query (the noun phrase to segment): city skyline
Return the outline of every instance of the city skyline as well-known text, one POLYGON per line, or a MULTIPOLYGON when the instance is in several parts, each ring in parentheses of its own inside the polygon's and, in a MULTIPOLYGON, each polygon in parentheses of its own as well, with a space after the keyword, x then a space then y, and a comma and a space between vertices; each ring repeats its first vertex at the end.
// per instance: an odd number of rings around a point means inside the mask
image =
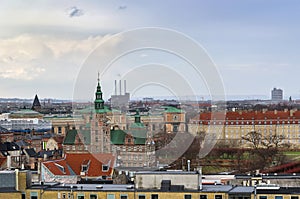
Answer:
MULTIPOLYGON (((42 98, 72 99, 74 86, 82 65, 90 53, 101 43, 115 34, 132 29, 146 27, 155 27, 171 29, 182 33, 193 39, 203 47, 216 65, 223 81, 226 95, 231 96, 265 96, 269 99, 271 90, 275 87, 283 89, 285 100, 290 96, 294 99, 300 99, 300 90, 294 82, 299 71, 297 58, 299 42, 298 37, 300 28, 296 25, 300 15, 297 11, 300 3, 295 1, 243 1, 243 2, 231 0, 226 2, 212 1, 191 1, 187 2, 179 1, 166 1, 162 2, 154 1, 135 2, 131 1, 91 1, 87 2, 73 1, 64 1, 57 4, 50 1, 36 2, 24 2, 20 1, 2 2, 0 15, 3 20, 0 21, 0 26, 2 30, 0 34, 0 85, 1 97, 9 97, 32 98, 36 93, 42 98)), ((158 63, 184 68, 184 64, 173 57, 155 52, 143 51, 130 56, 118 64, 133 65, 149 63, 153 59, 158 63), (136 57, 140 57, 142 61, 137 61, 136 57)), ((146 93, 150 96, 164 96, 165 89, 154 92, 148 87, 141 95, 146 93)), ((105 89, 114 83, 108 80, 102 82, 106 100, 111 92, 105 89)), ((195 94, 206 96, 208 91, 203 88, 203 93, 198 92, 195 94)), ((91 86, 91 95, 87 98, 92 98, 95 86, 91 86)), ((95 72, 95 79, 91 80, 93 84, 98 76, 95 72)))

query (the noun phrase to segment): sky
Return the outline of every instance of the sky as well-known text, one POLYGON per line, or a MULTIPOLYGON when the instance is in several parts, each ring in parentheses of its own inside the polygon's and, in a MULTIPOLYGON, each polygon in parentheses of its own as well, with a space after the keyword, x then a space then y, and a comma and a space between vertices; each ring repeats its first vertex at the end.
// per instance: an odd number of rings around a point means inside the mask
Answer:
MULTIPOLYGON (((192 0, 188 1, 170 0, 160 1, 156 0, 142 1, 127 0, 55 1, 46 0, 42 1, 24 1, 20 0, 0 1, 0 98, 18 97, 23 98, 32 98, 37 94, 41 98, 73 99, 75 91, 81 92, 85 99, 93 99, 97 81, 97 70, 92 67, 90 73, 94 75, 94 79, 90 75, 86 76, 89 83, 82 87, 78 86, 78 80, 87 73, 84 69, 95 51, 103 47, 102 43, 109 42, 104 51, 109 54, 118 51, 121 44, 125 45, 122 37, 114 36, 127 31, 149 27, 153 27, 170 30, 186 36, 201 46, 215 65, 224 88, 224 92, 228 99, 241 98, 258 98, 269 99, 271 90, 275 87, 283 89, 286 100, 290 95, 294 99, 300 99, 300 89, 298 83, 300 71, 299 63, 300 45, 300 0, 228 0, 224 1, 216 0, 192 0)), ((116 69, 100 74, 101 83, 106 100, 113 91, 114 79, 127 79, 127 90, 135 97, 179 95, 173 90, 173 86, 185 90, 184 83, 191 84, 193 92, 184 94, 199 95, 205 100, 210 93, 210 87, 207 83, 207 75, 201 79, 193 76, 188 62, 169 52, 144 48, 126 55, 109 65, 116 69), (151 84, 142 80, 152 81, 150 77, 155 77, 151 84)), ((170 45, 180 46, 177 40, 172 37, 160 38, 162 42, 170 42, 170 45)), ((92 59, 94 63, 102 63, 99 57, 92 59)), ((146 35, 151 40, 152 34, 146 35)))

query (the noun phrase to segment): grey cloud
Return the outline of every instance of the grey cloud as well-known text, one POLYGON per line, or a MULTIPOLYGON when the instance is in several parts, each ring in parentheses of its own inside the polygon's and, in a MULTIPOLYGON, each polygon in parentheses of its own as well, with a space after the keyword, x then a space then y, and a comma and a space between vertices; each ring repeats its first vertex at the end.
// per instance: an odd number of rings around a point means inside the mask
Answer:
POLYGON ((123 10, 128 8, 127 7, 126 5, 121 5, 120 7, 119 5, 119 10, 123 10))
POLYGON ((75 6, 71 7, 70 7, 67 12, 67 13, 69 17, 78 17, 83 15, 84 13, 84 11, 83 10, 78 8, 75 6))

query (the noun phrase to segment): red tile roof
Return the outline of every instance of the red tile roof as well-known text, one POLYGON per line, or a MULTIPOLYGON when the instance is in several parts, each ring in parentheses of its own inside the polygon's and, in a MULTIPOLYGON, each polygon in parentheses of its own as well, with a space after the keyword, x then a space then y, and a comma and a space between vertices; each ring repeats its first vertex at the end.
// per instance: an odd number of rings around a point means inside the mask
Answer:
POLYGON ((213 112, 201 113, 197 116, 192 119, 191 118, 191 123, 206 124, 216 121, 216 124, 236 125, 247 124, 290 124, 288 123, 295 124, 300 124, 300 111, 294 111, 290 110, 292 111, 264 111, 266 112, 258 111, 254 111, 232 112, 213 112))
POLYGON ((62 160, 58 160, 43 162, 43 164, 52 174, 57 175, 74 175, 74 172, 72 170, 68 165, 66 160, 64 159, 60 159, 62 160))
POLYGON ((111 176, 112 174, 115 161, 115 157, 111 154, 88 154, 90 153, 84 154, 85 153, 80 154, 76 154, 72 153, 73 154, 66 154, 66 159, 68 163, 73 170, 79 176, 82 168, 82 165, 84 165, 89 161, 90 161, 87 173, 85 174, 89 177, 106 176, 111 176), (102 171, 102 167, 103 165, 107 165, 109 169, 106 171, 102 171))
POLYGON ((88 169, 84 176, 91 177, 111 176, 113 172, 114 162, 115 164, 115 157, 111 154, 83 154, 79 153, 81 154, 66 154, 64 159, 44 162, 42 164, 47 167, 49 171, 55 175, 81 175, 82 167, 82 165, 88 165, 88 169), (103 164, 104 165, 108 166, 108 170, 104 171, 102 169, 103 164), (64 168, 64 172, 63 170, 62 168, 64 168))

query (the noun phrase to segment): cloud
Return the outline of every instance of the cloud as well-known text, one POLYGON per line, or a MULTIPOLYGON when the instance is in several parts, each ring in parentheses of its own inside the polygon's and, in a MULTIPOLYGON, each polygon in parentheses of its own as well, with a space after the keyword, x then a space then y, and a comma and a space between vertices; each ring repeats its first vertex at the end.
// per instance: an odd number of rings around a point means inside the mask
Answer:
POLYGON ((128 8, 127 7, 126 5, 120 5, 118 9, 120 10, 124 10, 128 8))
POLYGON ((74 7, 69 7, 71 8, 67 9, 67 13, 69 17, 78 17, 83 15, 84 13, 85 12, 81 9, 79 9, 75 6, 72 6, 74 7))
POLYGON ((53 36, 31 35, 26 34, 15 37, 3 39, 0 39, 0 78, 9 79, 30 80, 34 80, 41 77, 45 74, 47 78, 54 78, 59 75, 58 68, 62 72, 68 69, 67 65, 75 67, 79 65, 82 61, 101 39, 103 37, 93 37, 85 39, 70 39, 58 38, 53 36))
POLYGON ((32 80, 39 76, 43 73, 45 72, 45 68, 37 66, 31 65, 13 65, 9 66, 7 65, 5 66, 0 68, 0 78, 8 79, 27 80, 32 80))
MULTIPOLYGON (((40 79, 56 81, 59 79, 64 79, 68 81, 74 80, 81 65, 93 50, 106 39, 110 38, 110 35, 101 36, 101 35, 82 38, 70 38, 53 36, 47 35, 25 34, 14 37, 0 39, 0 80, 5 79, 33 81, 37 79, 40 79)), ((113 51, 118 40, 112 40, 107 47, 107 53, 113 51)))

